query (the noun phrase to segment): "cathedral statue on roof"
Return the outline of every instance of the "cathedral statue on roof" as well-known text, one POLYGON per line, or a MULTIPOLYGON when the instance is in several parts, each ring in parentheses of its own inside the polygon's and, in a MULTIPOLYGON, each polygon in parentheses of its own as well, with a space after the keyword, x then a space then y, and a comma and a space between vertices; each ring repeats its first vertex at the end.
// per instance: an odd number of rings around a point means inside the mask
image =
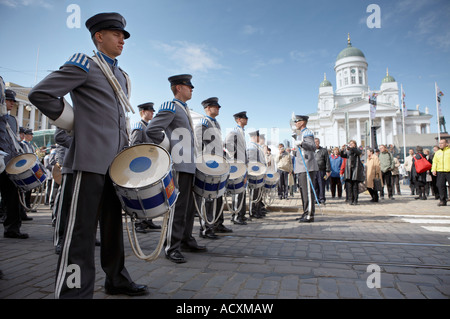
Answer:
MULTIPOLYGON (((336 90, 325 74, 324 79, 319 86, 318 104, 316 113, 309 114, 308 128, 314 132, 315 137, 320 138, 321 145, 326 147, 341 146, 351 140, 355 140, 359 146, 372 146, 366 133, 370 132, 370 127, 376 127, 376 139, 379 144, 393 144, 397 146, 402 143, 403 123, 399 85, 387 69, 386 76, 382 79, 378 90, 371 90, 368 85, 368 63, 363 52, 352 45, 350 35, 348 35, 347 46, 337 56, 334 67, 336 90), (376 110, 371 117, 369 97, 376 93, 376 110)), ((412 110, 408 109, 405 119, 405 134, 430 134, 430 116, 427 108, 424 113, 419 111, 418 106, 412 110)))

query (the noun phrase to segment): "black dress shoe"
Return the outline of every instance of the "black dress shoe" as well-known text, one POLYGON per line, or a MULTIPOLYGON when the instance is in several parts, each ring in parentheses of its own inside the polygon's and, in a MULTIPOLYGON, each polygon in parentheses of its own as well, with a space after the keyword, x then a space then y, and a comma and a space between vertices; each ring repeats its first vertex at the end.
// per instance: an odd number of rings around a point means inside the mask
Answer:
POLYGON ((193 246, 181 245, 181 251, 192 252, 196 252, 194 253, 201 252, 207 252, 207 250, 206 246, 198 246, 200 245, 193 246))
POLYGON ((178 251, 173 251, 168 254, 166 254, 166 258, 175 263, 185 263, 186 261, 186 260, 182 254, 178 251))
POLYGON ((229 233, 233 232, 233 230, 221 224, 222 225, 218 225, 215 229, 215 232, 220 233, 229 233))
POLYGON ((244 220, 237 218, 239 219, 233 220, 233 222, 234 224, 239 225, 247 225, 247 224, 244 220))
POLYGON ((24 233, 17 232, 5 232, 4 234, 4 238, 12 238, 25 239, 29 238, 28 234, 24 233))
POLYGON ((163 228, 159 225, 154 224, 152 220, 150 219, 148 220, 146 220, 142 222, 143 226, 145 226, 146 229, 155 230, 160 230, 163 228))
POLYGON ((34 219, 32 218, 27 216, 20 219, 23 221, 30 221, 34 219))
POLYGON ((300 218, 299 222, 302 223, 309 223, 314 222, 314 218, 313 216, 308 219, 307 217, 301 218, 300 218))
POLYGON ((105 290, 106 294, 113 295, 122 294, 130 296, 137 296, 146 295, 149 293, 148 289, 146 285, 140 285, 133 282, 128 285, 129 286, 121 287, 116 287, 110 286, 105 284, 105 290))
POLYGON ((199 234, 201 238, 210 239, 214 240, 219 239, 219 235, 218 237, 215 233, 211 232, 208 232, 204 233, 201 231, 200 230, 200 234, 199 234))

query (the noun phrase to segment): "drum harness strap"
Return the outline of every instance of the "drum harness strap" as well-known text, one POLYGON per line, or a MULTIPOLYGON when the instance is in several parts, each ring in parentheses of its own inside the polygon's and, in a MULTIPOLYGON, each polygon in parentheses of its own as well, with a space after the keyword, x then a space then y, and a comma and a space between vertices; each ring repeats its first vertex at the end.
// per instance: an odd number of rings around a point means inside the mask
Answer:
MULTIPOLYGON (((127 127, 127 133, 129 137, 130 129, 129 118, 126 114, 131 111, 133 114, 135 113, 127 96, 123 91, 121 86, 118 81, 101 54, 96 54, 94 50, 94 57, 92 57, 93 61, 97 63, 107 79, 114 91, 122 107, 125 117, 126 115, 127 127)), ((122 75, 123 74, 127 82, 128 95, 130 95, 131 89, 131 84, 128 75, 122 71, 122 75)))

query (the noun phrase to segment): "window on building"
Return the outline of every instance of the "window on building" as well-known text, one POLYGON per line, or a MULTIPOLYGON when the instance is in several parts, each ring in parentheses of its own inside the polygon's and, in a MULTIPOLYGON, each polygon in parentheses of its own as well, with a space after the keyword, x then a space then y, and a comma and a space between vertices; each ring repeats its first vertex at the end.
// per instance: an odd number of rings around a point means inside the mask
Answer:
POLYGON ((356 82, 355 76, 351 76, 351 84, 355 84, 356 82))
POLYGON ((363 84, 362 77, 363 76, 359 76, 359 84, 363 84))
POLYGON ((344 80, 344 84, 347 85, 348 85, 348 80, 347 76, 344 80))

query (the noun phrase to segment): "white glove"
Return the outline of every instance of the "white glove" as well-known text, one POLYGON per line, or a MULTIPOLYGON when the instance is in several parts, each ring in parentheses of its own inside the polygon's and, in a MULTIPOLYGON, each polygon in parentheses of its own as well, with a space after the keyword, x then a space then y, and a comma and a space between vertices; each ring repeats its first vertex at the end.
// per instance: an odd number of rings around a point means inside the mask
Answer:
POLYGON ((297 139, 294 143, 294 145, 299 146, 301 147, 302 143, 302 141, 298 140, 297 139))

